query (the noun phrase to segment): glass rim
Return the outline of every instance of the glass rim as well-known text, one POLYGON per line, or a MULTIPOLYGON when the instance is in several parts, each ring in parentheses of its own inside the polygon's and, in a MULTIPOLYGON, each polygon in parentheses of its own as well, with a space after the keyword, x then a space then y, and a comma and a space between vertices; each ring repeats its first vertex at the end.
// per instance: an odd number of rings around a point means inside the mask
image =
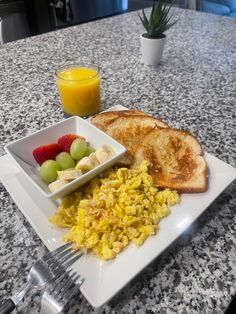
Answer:
POLYGON ((98 76, 99 76, 100 71, 100 67, 96 65, 92 64, 78 63, 73 63, 71 64, 65 65, 60 67, 56 70, 55 71, 56 77, 61 80, 66 81, 75 81, 79 82, 86 81, 96 78, 98 76), (60 76, 60 72, 61 72, 64 70, 70 69, 72 68, 85 68, 92 69, 96 70, 96 74, 88 78, 78 79, 70 79, 64 78, 60 76))

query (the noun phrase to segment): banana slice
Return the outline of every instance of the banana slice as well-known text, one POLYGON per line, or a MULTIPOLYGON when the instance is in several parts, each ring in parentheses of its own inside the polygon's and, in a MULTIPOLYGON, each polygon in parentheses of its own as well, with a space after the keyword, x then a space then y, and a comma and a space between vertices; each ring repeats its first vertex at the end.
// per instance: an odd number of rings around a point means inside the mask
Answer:
POLYGON ((78 169, 82 171, 84 173, 89 171, 93 169, 94 167, 94 166, 90 159, 88 158, 90 157, 85 157, 81 159, 76 166, 76 169, 78 169))
POLYGON ((81 170, 83 173, 91 170, 100 164, 111 158, 115 153, 113 149, 109 146, 105 144, 103 144, 93 153, 90 154, 90 155, 83 158, 79 161, 75 168, 81 170))
POLYGON ((96 157, 100 163, 102 163, 106 161, 112 157, 115 153, 112 147, 109 146, 105 144, 102 145, 97 149, 95 153, 96 155, 96 157))
POLYGON ((94 166, 95 167, 100 164, 99 160, 97 159, 96 154, 94 151, 93 153, 92 153, 88 156, 91 162, 94 166))
POLYGON ((68 181, 63 179, 58 179, 60 180, 57 180, 49 184, 48 187, 49 188, 51 192, 53 192, 57 190, 68 183, 68 181))
POLYGON ((107 152, 107 153, 110 157, 114 155, 115 155, 115 153, 114 149, 110 146, 106 144, 102 144, 104 145, 101 145, 102 149, 107 152))
POLYGON ((69 180, 73 180, 79 177, 83 174, 81 170, 77 169, 70 169, 66 170, 60 171, 57 172, 59 179, 69 180))

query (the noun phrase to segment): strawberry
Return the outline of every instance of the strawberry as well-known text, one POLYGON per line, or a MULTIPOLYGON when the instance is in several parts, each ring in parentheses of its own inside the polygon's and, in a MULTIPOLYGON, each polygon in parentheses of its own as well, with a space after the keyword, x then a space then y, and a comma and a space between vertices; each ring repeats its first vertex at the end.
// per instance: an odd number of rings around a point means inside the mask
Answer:
POLYGON ((64 151, 70 153, 70 147, 73 141, 78 138, 85 139, 81 136, 79 136, 75 134, 67 134, 59 138, 58 139, 58 144, 62 149, 64 151))
POLYGON ((38 164, 40 165, 47 160, 54 160, 58 154, 62 151, 62 148, 57 144, 47 144, 38 147, 33 150, 33 155, 38 164))

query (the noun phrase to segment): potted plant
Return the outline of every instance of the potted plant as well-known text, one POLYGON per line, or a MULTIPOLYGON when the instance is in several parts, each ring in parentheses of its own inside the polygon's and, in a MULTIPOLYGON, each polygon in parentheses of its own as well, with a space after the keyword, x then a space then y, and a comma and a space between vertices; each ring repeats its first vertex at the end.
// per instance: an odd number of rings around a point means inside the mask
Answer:
POLYGON ((172 6, 173 2, 169 5, 163 0, 157 0, 155 4, 152 7, 151 13, 148 19, 145 13, 143 8, 142 11, 142 17, 140 14, 139 17, 146 31, 146 32, 140 35, 141 43, 142 61, 147 65, 158 65, 160 61, 163 51, 166 39, 165 31, 174 25, 178 21, 171 22, 172 16, 170 16, 170 9, 172 6))

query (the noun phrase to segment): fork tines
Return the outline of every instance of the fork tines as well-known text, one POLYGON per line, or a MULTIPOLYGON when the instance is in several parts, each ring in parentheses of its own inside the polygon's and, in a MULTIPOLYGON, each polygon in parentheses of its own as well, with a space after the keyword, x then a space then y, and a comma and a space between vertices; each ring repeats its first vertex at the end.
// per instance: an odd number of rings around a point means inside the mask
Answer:
POLYGON ((65 276, 64 274, 56 280, 56 281, 51 290, 51 294, 58 302, 65 301, 63 302, 68 302, 70 298, 71 297, 75 294, 78 289, 78 288, 84 281, 84 279, 76 272, 72 272, 72 270, 70 270, 65 272, 65 276))
POLYGON ((45 291, 42 297, 41 313, 45 313, 44 309, 47 309, 48 306, 53 309, 57 311, 57 313, 61 313, 64 307, 71 299, 74 296, 78 293, 78 289, 80 286, 84 281, 84 280, 78 273, 74 272, 73 273, 71 269, 68 270, 63 272, 60 277, 59 277, 52 283, 51 284, 47 291, 45 291))
POLYGON ((73 250, 71 243, 69 243, 62 246, 47 254, 46 258, 44 259, 46 262, 50 270, 52 270, 55 276, 60 276, 61 272, 67 269, 74 263, 83 255, 82 253, 75 250, 73 250))

